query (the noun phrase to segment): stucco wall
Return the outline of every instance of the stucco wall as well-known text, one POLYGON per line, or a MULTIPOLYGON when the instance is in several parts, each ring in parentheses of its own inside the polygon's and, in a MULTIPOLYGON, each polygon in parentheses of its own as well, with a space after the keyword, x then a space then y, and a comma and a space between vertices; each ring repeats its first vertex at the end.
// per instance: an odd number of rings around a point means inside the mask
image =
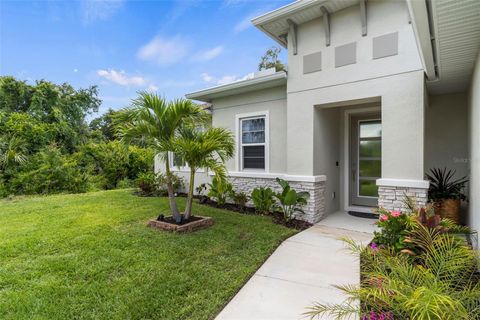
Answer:
POLYGON ((408 10, 405 1, 370 1, 367 5, 367 36, 361 36, 361 27, 359 6, 353 6, 335 13, 331 17, 331 45, 327 47, 325 43, 325 35, 322 17, 298 26, 297 36, 298 46, 297 44, 298 54, 293 56, 293 50, 289 49, 288 62, 289 66, 288 85, 288 91, 293 92, 320 87, 333 85, 390 75, 422 68, 412 27, 409 23, 408 10), (377 59, 372 59, 372 38, 398 31, 398 55, 377 59), (349 65, 335 68, 335 47, 347 44, 356 41, 356 63, 349 65), (307 74, 303 74, 303 56, 320 51, 322 55, 322 70, 307 74))
POLYGON ((340 150, 343 143, 341 140, 341 110, 338 108, 330 108, 326 109, 316 108, 314 114, 314 164, 314 175, 327 175, 327 180, 325 184, 325 209, 327 214, 339 211, 340 203, 340 150))
MULTIPOLYGON (((415 71, 357 82, 353 82, 294 93, 289 93, 287 112, 288 123, 287 130, 287 174, 305 175, 324 174, 316 171, 314 163, 314 138, 312 134, 314 126, 314 106, 336 104, 342 101, 347 105, 352 105, 356 102, 376 98, 381 100, 382 126, 383 130, 382 143, 382 178, 423 180, 424 168, 424 74, 422 69, 415 71)), ((315 145, 320 151, 328 146, 315 145)))
POLYGON ((468 97, 467 93, 458 93, 456 94, 435 95, 428 98, 429 102, 426 111, 425 150, 425 172, 434 167, 444 167, 456 170, 458 177, 465 176, 469 174, 468 151, 468 120, 467 116, 468 110, 468 97))
MULTIPOLYGON (((181 190, 178 191, 187 192, 189 178, 190 178, 190 170, 180 170, 174 167, 171 169, 174 174, 184 179, 185 187, 181 190)), ((206 184, 211 182, 211 177, 208 173, 204 171, 196 172, 194 186, 195 188, 201 184, 205 183, 206 184)), ((157 156, 155 159, 154 168, 154 172, 157 173, 161 172, 164 173, 165 171, 165 163, 157 156)))
POLYGON ((470 225, 476 230, 480 230, 480 54, 478 55, 471 86, 469 101, 469 131, 470 153, 470 188, 469 221, 470 225))
MULTIPOLYGON (((285 146, 287 121, 286 116, 286 90, 285 86, 278 87, 217 99, 212 102, 213 106, 213 126, 226 128, 236 134, 236 116, 242 114, 264 111, 268 111, 269 115, 269 171, 273 173, 285 173, 286 169, 286 150, 285 146)), ((232 171, 237 171, 238 156, 237 153, 234 158, 227 162, 227 170, 232 171)))

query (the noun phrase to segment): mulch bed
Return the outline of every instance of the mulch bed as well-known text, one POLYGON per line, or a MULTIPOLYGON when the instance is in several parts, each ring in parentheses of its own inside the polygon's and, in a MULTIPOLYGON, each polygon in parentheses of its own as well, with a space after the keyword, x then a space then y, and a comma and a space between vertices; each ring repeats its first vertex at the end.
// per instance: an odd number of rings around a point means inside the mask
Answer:
MULTIPOLYGON (((275 212, 268 215, 272 217, 273 222, 277 224, 283 225, 289 228, 295 229, 301 231, 309 228, 314 224, 301 220, 297 219, 293 219, 287 222, 284 220, 282 212, 275 212)), ((228 203, 224 205, 219 205, 214 201, 208 198, 204 198, 200 200, 200 204, 201 204, 216 208, 232 211, 242 214, 254 215, 258 214, 253 207, 247 207, 241 208, 237 205, 228 203)))
MULTIPOLYGON (((247 207, 241 208, 234 204, 228 203, 224 205, 218 205, 216 202, 205 196, 194 196, 195 199, 197 199, 199 204, 209 206, 215 208, 227 210, 239 213, 241 214, 256 215, 258 214, 253 207, 247 207)), ((297 219, 293 219, 287 222, 285 221, 281 212, 275 212, 268 215, 272 217, 272 221, 277 224, 301 231, 309 228, 314 224, 301 220, 297 219)), ((183 193, 177 193, 175 197, 187 197, 187 194, 183 193)), ((166 219, 169 218, 171 219, 171 217, 164 218, 166 219)), ((138 194, 136 195, 143 196, 138 194)), ((149 195, 152 196, 156 195, 149 195)))

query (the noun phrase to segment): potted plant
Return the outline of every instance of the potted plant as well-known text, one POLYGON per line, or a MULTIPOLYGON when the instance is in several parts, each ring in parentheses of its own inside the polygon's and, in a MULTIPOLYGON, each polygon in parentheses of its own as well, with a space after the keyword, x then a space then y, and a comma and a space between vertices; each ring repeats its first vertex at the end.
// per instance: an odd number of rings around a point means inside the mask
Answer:
POLYGON ((455 179, 455 170, 450 170, 437 168, 433 168, 426 176, 430 183, 428 194, 429 199, 434 202, 435 214, 439 215, 443 218, 448 218, 459 224, 460 222, 460 211, 461 201, 466 199, 464 192, 465 185, 469 180, 465 177, 455 179))

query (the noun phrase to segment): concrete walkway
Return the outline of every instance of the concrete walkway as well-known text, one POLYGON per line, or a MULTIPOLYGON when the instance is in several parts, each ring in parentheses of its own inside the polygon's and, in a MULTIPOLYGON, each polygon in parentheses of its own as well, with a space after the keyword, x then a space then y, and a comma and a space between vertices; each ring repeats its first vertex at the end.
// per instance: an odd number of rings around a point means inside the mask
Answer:
POLYGON ((287 319, 292 320, 304 318, 303 313, 315 302, 333 303, 342 302, 344 298, 339 290, 333 288, 331 284, 354 284, 359 282, 359 263, 357 259, 344 249, 344 243, 338 239, 342 237, 349 237, 364 243, 368 242, 372 237, 374 220, 351 217, 344 213, 337 213, 328 217, 318 224, 284 241, 217 317, 217 320, 271 320, 287 319))

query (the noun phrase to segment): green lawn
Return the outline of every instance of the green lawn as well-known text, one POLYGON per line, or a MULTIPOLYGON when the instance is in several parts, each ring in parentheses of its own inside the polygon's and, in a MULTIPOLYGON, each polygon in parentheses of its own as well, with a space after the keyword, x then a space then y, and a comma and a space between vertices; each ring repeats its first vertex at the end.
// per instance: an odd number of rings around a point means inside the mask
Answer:
POLYGON ((194 213, 213 217, 216 223, 212 228, 191 234, 181 235, 157 231, 146 227, 147 220, 169 209, 166 198, 143 198, 132 195, 129 189, 75 195, 64 195, 7 200, 0 200, 0 319, 212 319, 278 245, 295 231, 273 224, 268 217, 239 214, 198 205, 194 205, 194 213))

